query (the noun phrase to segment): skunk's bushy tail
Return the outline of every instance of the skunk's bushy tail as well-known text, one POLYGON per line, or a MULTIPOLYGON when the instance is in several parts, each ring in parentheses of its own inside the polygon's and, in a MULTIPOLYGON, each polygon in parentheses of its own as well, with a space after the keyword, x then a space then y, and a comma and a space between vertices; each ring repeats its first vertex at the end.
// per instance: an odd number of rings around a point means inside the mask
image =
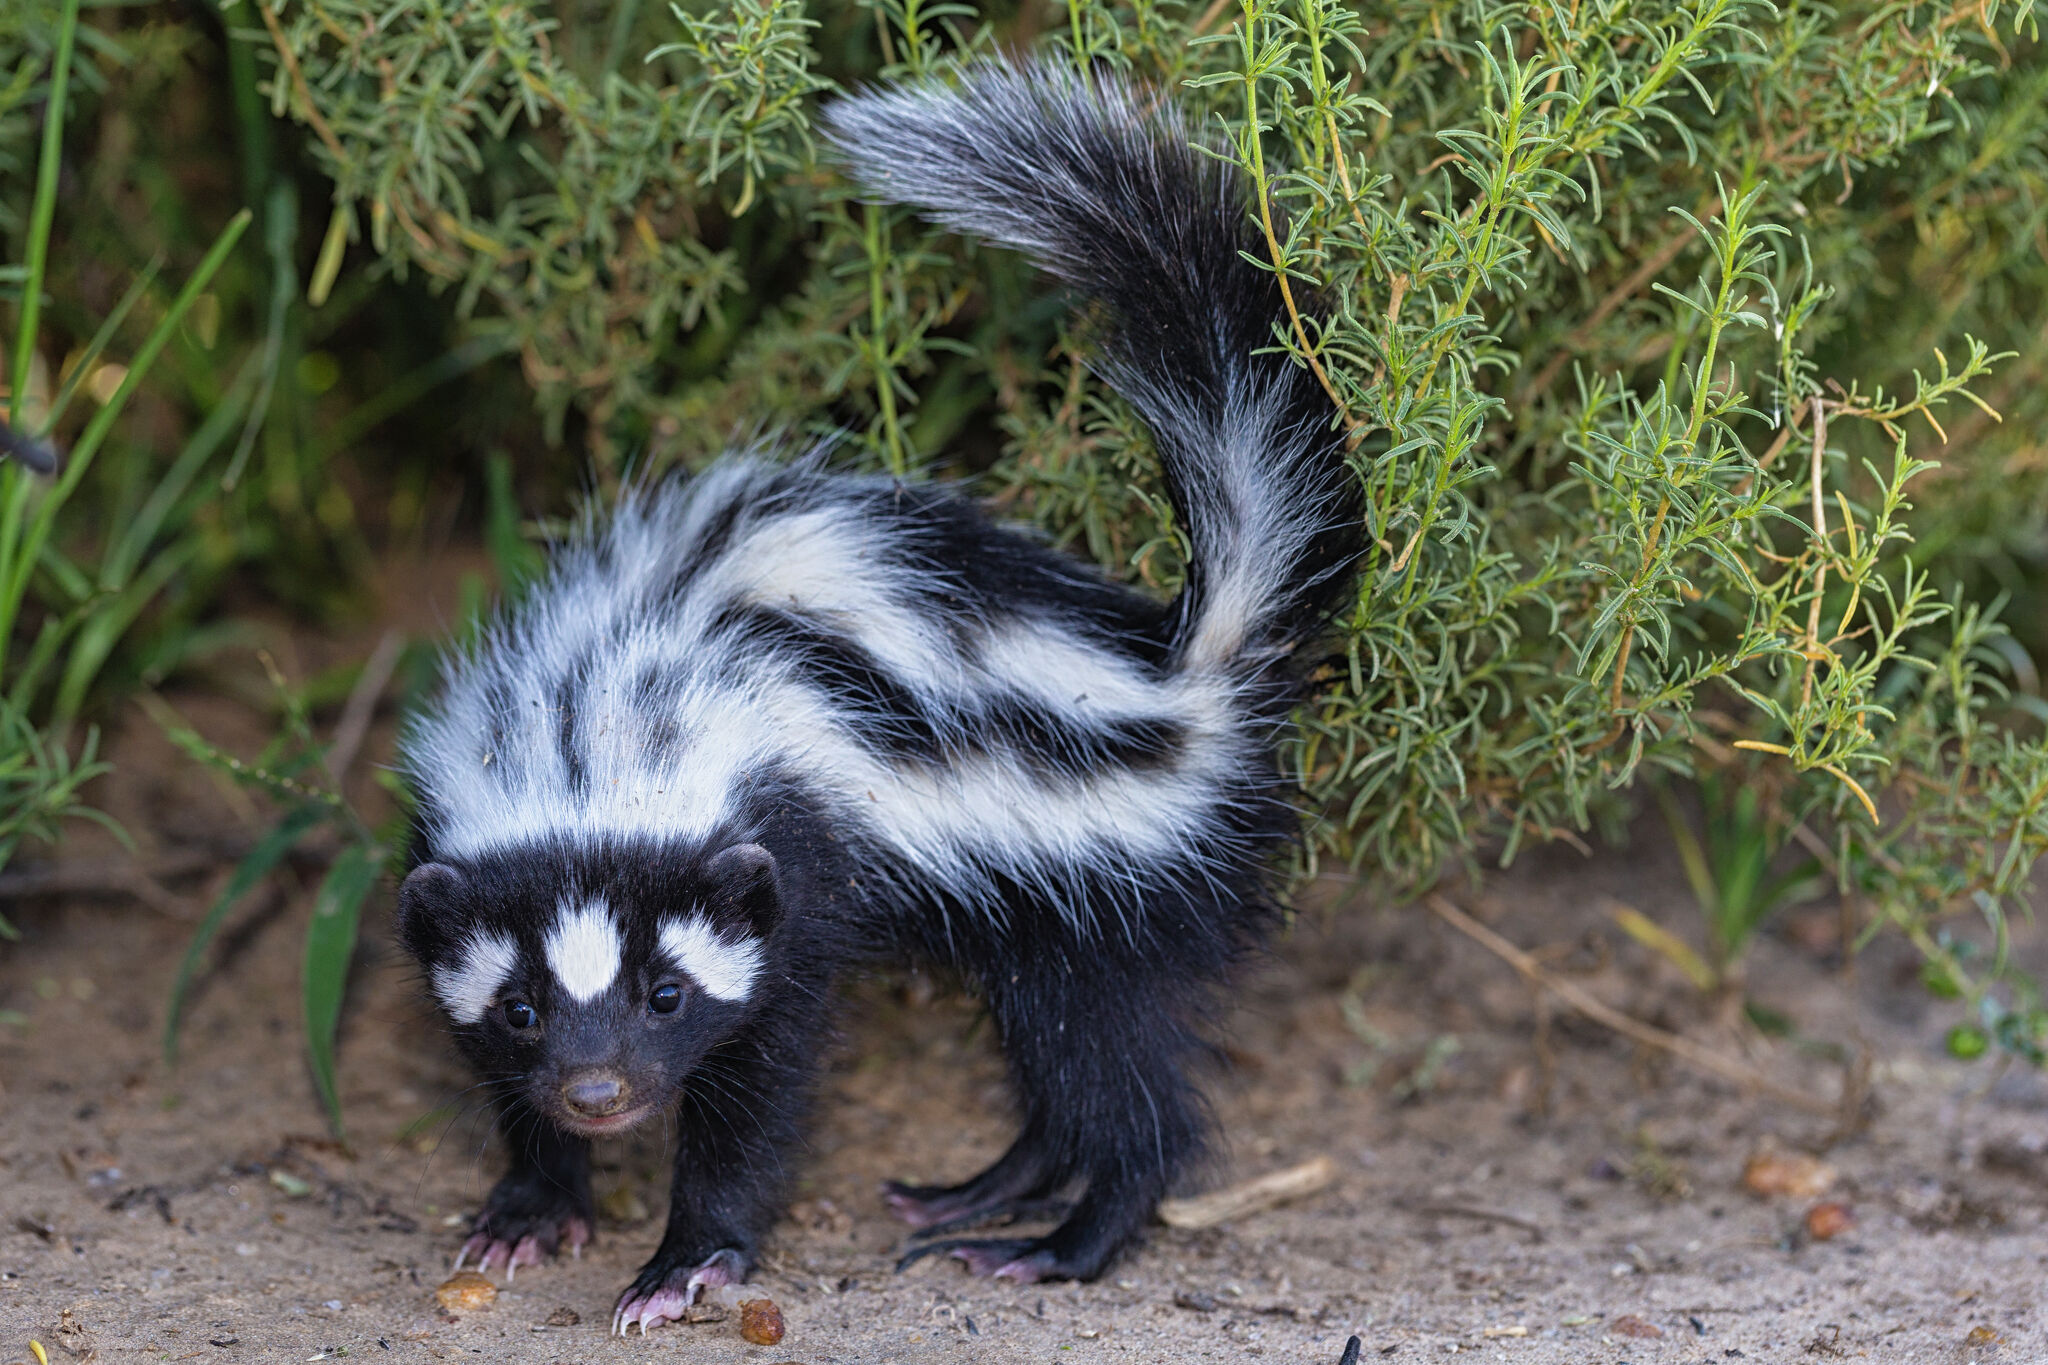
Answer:
POLYGON ((1084 294, 1101 312, 1099 369, 1148 422, 1160 451, 1170 497, 1193 550, 1173 643, 1180 666, 1198 669, 1268 668, 1324 623, 1347 585, 1359 545, 1359 496, 1333 425, 1334 408, 1312 375, 1278 349, 1274 326, 1284 307, 1276 276, 1244 258, 1264 254, 1235 168, 1196 149, 1178 113, 1159 96, 1108 78, 1082 78, 1063 67, 988 65, 972 69, 958 88, 933 83, 876 90, 836 102, 824 114, 828 135, 858 183, 875 198, 917 206, 946 226, 1015 247, 1084 294))

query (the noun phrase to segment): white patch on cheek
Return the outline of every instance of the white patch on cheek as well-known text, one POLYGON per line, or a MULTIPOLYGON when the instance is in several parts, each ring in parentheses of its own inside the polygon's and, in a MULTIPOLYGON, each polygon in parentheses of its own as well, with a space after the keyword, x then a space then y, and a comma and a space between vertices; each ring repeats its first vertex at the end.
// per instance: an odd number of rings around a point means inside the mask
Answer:
POLYGON ((479 1023, 493 1003, 497 993, 517 968, 518 954, 514 942, 506 936, 478 932, 468 937, 454 963, 435 968, 432 974, 433 990, 445 1009, 459 1024, 472 1025, 479 1023))
POLYGON ((624 943, 602 900, 593 900, 573 909, 564 904, 545 944, 547 962, 560 985, 575 1001, 587 1003, 607 989, 619 973, 624 943))
POLYGON ((660 928, 660 942, 666 954, 710 996, 733 1003, 749 998, 764 961, 761 941, 754 938, 726 939, 701 918, 664 921, 660 928))

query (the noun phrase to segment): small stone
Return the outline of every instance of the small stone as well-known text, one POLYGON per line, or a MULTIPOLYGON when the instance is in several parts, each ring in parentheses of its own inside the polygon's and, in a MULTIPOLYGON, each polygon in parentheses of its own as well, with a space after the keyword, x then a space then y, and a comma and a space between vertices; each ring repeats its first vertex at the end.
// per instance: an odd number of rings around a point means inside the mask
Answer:
POLYGON ((1818 1198, 1836 1183, 1837 1174, 1833 1168, 1813 1157, 1802 1153, 1786 1153, 1766 1150, 1751 1156, 1745 1165, 1742 1180, 1744 1187, 1752 1193, 1761 1196, 1788 1196, 1798 1198, 1818 1198))
POLYGON ((67 1308, 60 1311, 60 1321, 55 1333, 57 1344, 70 1355, 87 1360, 95 1359, 98 1354, 96 1333, 85 1324, 74 1309, 67 1308))
POLYGON ((439 1285, 435 1291, 436 1300, 445 1309, 451 1312, 475 1311, 488 1307, 497 1296, 498 1289, 486 1276, 474 1271, 461 1271, 439 1285))
POLYGON ((544 1321, 544 1325, 551 1327, 571 1327, 579 1325, 581 1321, 580 1314, 571 1308, 565 1306, 554 1309, 544 1321))
POLYGON ((1850 1207, 1839 1202, 1827 1201, 1815 1205, 1807 1211, 1804 1221, 1808 1235, 1819 1242, 1829 1240, 1850 1229, 1855 1224, 1855 1215, 1850 1207))
POLYGON ((289 1198, 305 1198, 313 1192, 313 1186, 307 1181, 282 1170, 272 1170, 269 1174, 269 1181, 289 1198))
POLYGON ((1609 1326, 1609 1330, 1616 1335, 1638 1339, 1649 1339, 1660 1338, 1666 1335, 1660 1327, 1638 1316, 1627 1315, 1613 1321, 1609 1326))
POLYGON ((783 1339, 785 1328, 780 1308, 770 1299, 753 1299, 742 1302, 740 1306, 741 1323, 740 1336, 748 1343, 758 1345, 771 1345, 779 1343, 783 1339))
POLYGON ((723 1322, 729 1314, 727 1307, 721 1303, 708 1298, 704 1298, 685 1306, 681 1321, 691 1325, 723 1322))
POLYGON ((1201 1313, 1215 1312, 1218 1306, 1214 1297, 1204 1293, 1182 1291, 1175 1294, 1173 1302, 1179 1307, 1191 1311, 1201 1313))

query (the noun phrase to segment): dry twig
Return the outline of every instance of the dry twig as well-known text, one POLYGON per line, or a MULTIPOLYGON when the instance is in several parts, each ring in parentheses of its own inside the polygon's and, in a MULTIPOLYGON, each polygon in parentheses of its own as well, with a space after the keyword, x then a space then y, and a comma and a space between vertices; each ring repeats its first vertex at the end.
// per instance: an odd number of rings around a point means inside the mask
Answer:
POLYGON ((1335 1162, 1325 1155, 1296 1166, 1278 1171, 1229 1188, 1193 1198, 1161 1200, 1157 1210, 1160 1220, 1169 1226, 1184 1229, 1208 1228, 1314 1193, 1329 1184, 1337 1175, 1335 1162))
POLYGON ((1638 1043, 1673 1055, 1697 1068, 1801 1110, 1846 1122, 1845 1108, 1857 1099, 1857 1088, 1847 1084, 1839 1101, 1829 1101, 1775 1082, 1757 1069, 1676 1034, 1645 1024, 1608 1005, 1574 983, 1553 976, 1525 952, 1439 895, 1430 895, 1425 902, 1434 914, 1508 963, 1531 984, 1554 995, 1582 1015, 1638 1043))

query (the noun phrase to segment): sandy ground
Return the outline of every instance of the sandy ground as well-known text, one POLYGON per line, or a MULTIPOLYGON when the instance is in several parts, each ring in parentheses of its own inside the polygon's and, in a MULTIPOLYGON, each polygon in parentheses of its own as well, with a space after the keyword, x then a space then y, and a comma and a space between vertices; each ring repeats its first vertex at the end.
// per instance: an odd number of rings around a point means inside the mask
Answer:
MULTIPOLYGON (((1543 1085, 1530 994, 1499 961, 1418 909, 1373 908, 1329 888, 1246 991, 1216 1099, 1229 1150, 1218 1178, 1229 1182, 1326 1154, 1340 1173, 1322 1193, 1206 1231, 1160 1230, 1096 1285, 992 1285, 938 1261, 892 1273, 902 1238, 875 1193, 883 1176, 959 1178, 998 1153, 1008 1133, 1001 1074, 970 1001, 897 980, 856 983, 801 1195, 754 1280, 788 1323, 779 1346, 745 1345, 733 1319, 620 1340, 605 1335, 611 1301, 658 1239, 666 1160, 653 1137, 601 1149, 598 1187, 609 1213, 583 1260, 524 1271, 483 1311, 447 1314, 431 1292, 502 1159, 388 934, 388 896, 370 912, 341 1050, 352 1155, 326 1139, 300 1054, 296 982, 305 893, 245 908, 193 1010, 183 1068, 170 1074, 156 1052, 167 982, 188 925, 114 897, 29 900, 8 907, 26 936, 0 953, 0 1042, 0 1362, 28 1361, 33 1337, 57 1360, 730 1361, 1272 1361, 1332 1365, 1354 1332, 1369 1363, 1461 1356, 1516 1362, 2048 1362, 2048 1085, 2040 1075, 1947 1061, 1939 1042, 1952 1017, 1912 985, 1912 962, 1880 943, 1845 985, 1826 946, 1825 915, 1757 950, 1752 989, 1814 1042, 1867 1047, 1874 1062, 1874 1122, 1825 1154, 1855 1225, 1827 1242, 1803 1231, 1809 1199, 1760 1200, 1742 1189, 1743 1162, 1762 1146, 1815 1147, 1829 1123, 1707 1079, 1561 1015, 1549 1035, 1555 1079, 1543 1085)), ((1538 856, 1465 903, 1524 946, 1554 945, 1557 969, 1640 1017, 1715 1037, 1691 991, 1605 924, 1603 896, 1659 913, 1684 901, 1648 830, 1638 853, 1538 856)), ((130 821, 233 819, 203 779, 182 774, 119 793, 130 821)), ((1751 1041, 1755 1061, 1789 1082, 1830 1094, 1841 1074, 1819 1048, 1751 1041)))

